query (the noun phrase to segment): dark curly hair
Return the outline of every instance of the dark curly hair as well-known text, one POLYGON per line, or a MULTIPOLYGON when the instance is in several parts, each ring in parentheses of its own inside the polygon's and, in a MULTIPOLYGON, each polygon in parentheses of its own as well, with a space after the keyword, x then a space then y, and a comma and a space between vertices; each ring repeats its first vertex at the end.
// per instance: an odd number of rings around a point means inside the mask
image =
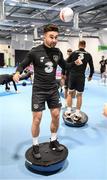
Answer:
POLYGON ((58 25, 52 24, 48 24, 44 26, 44 33, 51 31, 54 31, 59 32, 59 30, 57 26, 58 25))

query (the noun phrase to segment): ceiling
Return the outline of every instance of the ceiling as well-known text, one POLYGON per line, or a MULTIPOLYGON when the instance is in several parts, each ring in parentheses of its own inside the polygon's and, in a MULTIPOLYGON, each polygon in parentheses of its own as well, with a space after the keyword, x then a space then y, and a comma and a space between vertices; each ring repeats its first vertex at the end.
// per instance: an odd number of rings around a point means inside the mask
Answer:
POLYGON ((11 34, 13 33, 17 33, 24 34, 22 33, 32 34, 34 33, 34 29, 36 26, 38 34, 40 37, 42 33, 42 26, 48 23, 54 23, 58 25, 59 25, 60 31, 60 35, 76 35, 76 33, 80 33, 82 32, 91 34, 103 29, 103 28, 107 28, 107 0, 1 0, 0 3, 0 39, 11 39, 11 34), (60 20, 59 15, 60 10, 66 6, 71 7, 74 13, 74 16, 71 22, 64 22, 60 20))

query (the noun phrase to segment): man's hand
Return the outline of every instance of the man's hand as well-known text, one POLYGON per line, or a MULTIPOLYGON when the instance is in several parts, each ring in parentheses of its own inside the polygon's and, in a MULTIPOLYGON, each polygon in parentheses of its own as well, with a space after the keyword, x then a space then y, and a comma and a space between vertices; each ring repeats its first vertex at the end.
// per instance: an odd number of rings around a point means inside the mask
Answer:
POLYGON ((21 76, 19 72, 16 72, 13 76, 13 80, 18 83, 20 79, 21 76))
POLYGON ((76 65, 82 65, 83 64, 80 58, 79 58, 75 61, 74 61, 76 65))

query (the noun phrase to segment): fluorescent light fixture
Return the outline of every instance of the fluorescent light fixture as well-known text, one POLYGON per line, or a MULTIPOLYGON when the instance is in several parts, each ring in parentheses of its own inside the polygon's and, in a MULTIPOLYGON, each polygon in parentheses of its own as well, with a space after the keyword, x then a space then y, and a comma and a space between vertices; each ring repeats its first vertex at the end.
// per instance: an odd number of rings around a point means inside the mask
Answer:
POLYGON ((103 30, 107 31, 107 28, 103 28, 103 30))
POLYGON ((28 39, 28 38, 27 34, 25 34, 24 39, 26 42, 28 39))

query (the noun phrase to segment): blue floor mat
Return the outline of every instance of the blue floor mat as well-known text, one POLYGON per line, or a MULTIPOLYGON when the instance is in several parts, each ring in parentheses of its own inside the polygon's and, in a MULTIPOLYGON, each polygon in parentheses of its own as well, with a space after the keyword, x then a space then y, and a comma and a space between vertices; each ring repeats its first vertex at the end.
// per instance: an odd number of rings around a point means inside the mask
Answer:
MULTIPOLYGON (((49 178, 47 179, 83 180, 107 180, 107 119, 102 114, 104 103, 107 102, 107 87, 99 83, 99 77, 89 82, 86 80, 85 90, 83 96, 83 102, 82 109, 88 116, 88 123, 83 127, 79 128, 69 127, 65 125, 62 116, 63 109, 61 110, 60 121, 60 125, 58 133, 58 140, 68 148, 69 152, 67 160, 63 168, 57 173, 47 177, 39 174, 34 174, 26 169, 25 164, 25 153, 28 148, 32 145, 31 128, 32 120, 31 105, 31 101, 32 85, 22 86, 18 86, 19 94, 15 93, 13 88, 11 85, 11 92, 4 92, 4 86, 0 86, 0 179, 13 179, 11 180, 20 179, 39 179, 43 180, 49 178)), ((40 143, 45 142, 50 140, 50 124, 51 118, 49 110, 46 105, 46 110, 44 111, 41 123, 40 134, 40 143)), ((60 100, 64 103, 63 93, 60 100)))

